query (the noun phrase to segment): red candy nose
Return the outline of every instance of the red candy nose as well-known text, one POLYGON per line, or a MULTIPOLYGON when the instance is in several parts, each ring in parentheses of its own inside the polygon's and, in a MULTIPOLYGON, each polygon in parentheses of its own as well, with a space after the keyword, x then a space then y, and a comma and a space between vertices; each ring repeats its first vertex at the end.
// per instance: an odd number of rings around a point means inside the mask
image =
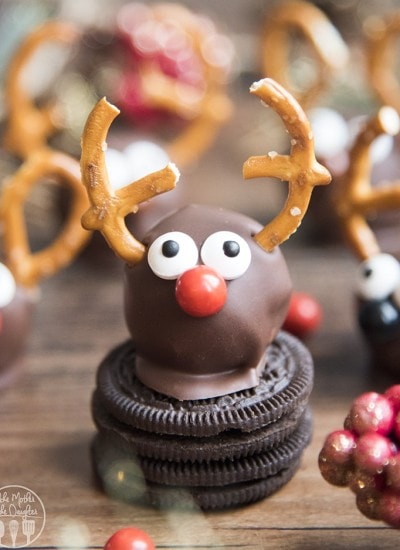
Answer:
POLYGON ((204 265, 200 265, 183 273, 177 281, 175 290, 176 298, 180 306, 187 314, 197 317, 204 317, 212 315, 218 312, 225 304, 227 292, 225 280, 214 270, 204 265))

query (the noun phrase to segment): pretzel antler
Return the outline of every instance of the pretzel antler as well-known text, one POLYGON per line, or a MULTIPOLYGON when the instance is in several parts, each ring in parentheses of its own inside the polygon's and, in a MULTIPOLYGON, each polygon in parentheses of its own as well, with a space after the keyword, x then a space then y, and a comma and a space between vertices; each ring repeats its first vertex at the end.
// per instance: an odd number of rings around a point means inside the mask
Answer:
POLYGON ((253 237, 265 250, 269 252, 290 237, 298 228, 307 210, 314 185, 326 185, 332 180, 328 170, 317 162, 314 154, 312 130, 304 112, 294 98, 281 86, 271 79, 267 78, 254 83, 250 88, 250 92, 260 97, 265 104, 272 107, 277 114, 281 117, 291 138, 291 150, 290 155, 282 155, 272 151, 265 156, 250 157, 243 165, 243 178, 268 177, 276 177, 282 180, 288 180, 289 184, 287 201, 279 214, 258 233, 253 237))
POLYGON ((0 202, 0 216, 3 227, 3 235, 4 255, 8 266, 12 272, 17 283, 26 288, 35 288, 41 278, 50 276, 68 264, 85 245, 90 235, 81 228, 79 221, 82 213, 87 207, 88 202, 80 181, 79 163, 69 155, 46 148, 42 148, 29 156, 17 171, 6 183, 2 191, 0 202), (72 191, 73 199, 67 218, 62 229, 55 240, 44 249, 33 253, 30 249, 26 226, 24 219, 24 211, 23 204, 32 189, 44 176, 51 177, 66 183, 72 191))
POLYGON ((391 13, 386 17, 378 18, 374 16, 367 20, 364 26, 366 41, 366 53, 367 69, 371 85, 381 100, 386 105, 390 105, 400 112, 400 85, 396 76, 397 51, 396 44, 400 30, 400 12, 391 13))
POLYGON ((119 113, 118 109, 109 103, 103 98, 95 106, 89 116, 84 129, 82 140, 82 147, 81 166, 82 178, 92 205, 82 217, 82 224, 85 229, 99 230, 115 253, 130 265, 134 265, 142 260, 145 250, 144 245, 134 238, 126 226, 125 218, 129 213, 136 212, 140 203, 148 200, 154 196, 174 188, 179 178, 179 173, 175 165, 170 163, 163 169, 152 173, 118 190, 114 190, 109 182, 104 153, 107 146, 106 142, 107 134, 112 122, 119 113))
POLYGON ((293 93, 303 108, 309 107, 326 87, 330 77, 345 66, 348 59, 348 50, 338 31, 320 9, 309 3, 296 0, 277 4, 277 7, 269 12, 263 29, 262 44, 262 64, 263 74, 277 81, 293 93), (305 90, 296 90, 289 73, 290 37, 297 29, 313 49, 317 69, 315 81, 305 90))
POLYGON ((358 257, 363 260, 381 251, 373 232, 366 221, 366 215, 377 211, 392 210, 400 207, 400 180, 376 187, 371 186, 370 172, 371 168, 370 147, 373 141, 380 135, 384 133, 395 136, 400 130, 400 121, 397 113, 392 107, 386 106, 380 109, 377 114, 368 121, 360 132, 349 154, 349 167, 338 190, 336 202, 336 210, 342 225, 345 236, 358 257))
POLYGON ((39 109, 26 92, 21 82, 23 71, 36 50, 42 45, 47 42, 55 41, 67 44, 75 43, 79 35, 78 29, 70 23, 53 21, 45 23, 27 36, 20 46, 9 64, 6 80, 5 91, 5 99, 8 109, 8 122, 4 137, 4 144, 7 149, 22 158, 26 158, 29 153, 45 145, 48 138, 54 131, 56 127, 56 108, 52 105, 47 105, 39 109))

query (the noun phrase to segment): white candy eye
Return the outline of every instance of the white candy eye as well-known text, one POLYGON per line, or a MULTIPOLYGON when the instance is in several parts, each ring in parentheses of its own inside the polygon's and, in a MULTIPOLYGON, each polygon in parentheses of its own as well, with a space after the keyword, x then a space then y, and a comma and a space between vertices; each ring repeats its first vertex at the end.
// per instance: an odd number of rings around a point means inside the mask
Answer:
POLYGON ((370 300, 380 300, 387 297, 395 291, 400 285, 400 264, 394 257, 388 254, 378 254, 363 262, 358 268, 357 283, 357 289, 360 296, 365 299, 370 300))
POLYGON ((4 264, 0 263, 0 307, 6 307, 13 299, 15 295, 16 291, 16 285, 15 280, 12 274, 8 268, 4 264))
POLYGON ((242 237, 235 233, 228 231, 219 231, 209 236, 205 241, 201 249, 201 258, 204 264, 215 269, 224 279, 231 280, 237 278, 244 274, 250 265, 251 259, 251 253, 249 245, 242 237))
POLYGON ((151 245, 148 252, 148 263, 154 274, 163 279, 174 279, 187 270, 197 265, 198 261, 198 249, 193 239, 185 233, 176 231, 167 233, 158 237, 151 245))

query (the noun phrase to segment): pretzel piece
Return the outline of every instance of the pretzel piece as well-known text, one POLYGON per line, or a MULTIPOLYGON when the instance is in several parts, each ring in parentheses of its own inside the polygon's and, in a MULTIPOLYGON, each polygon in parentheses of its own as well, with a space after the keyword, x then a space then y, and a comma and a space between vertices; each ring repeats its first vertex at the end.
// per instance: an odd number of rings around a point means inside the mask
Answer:
POLYGON ((400 131, 400 120, 396 111, 392 107, 386 106, 379 109, 378 113, 370 119, 359 133, 349 153, 349 167, 338 189, 335 204, 336 211, 342 226, 345 237, 357 256, 362 260, 380 252, 380 248, 376 238, 366 219, 367 214, 388 210, 393 210, 400 207, 400 180, 381 185, 377 187, 372 187, 370 175, 371 169, 370 147, 374 140, 382 134, 395 135, 400 131))
POLYGON ((83 230, 79 223, 82 212, 87 208, 88 202, 80 181, 79 163, 68 155, 45 148, 31 154, 12 177, 5 183, 0 202, 0 218, 4 226, 3 230, 4 250, 5 259, 18 284, 27 288, 36 287, 41 278, 51 276, 63 267, 70 263, 87 242, 90 234, 83 230), (65 182, 71 188, 73 195, 73 201, 66 221, 61 231, 55 240, 45 249, 32 253, 30 249, 25 221, 23 204, 34 185, 44 176, 53 177, 58 181, 65 182))
POLYGON ((279 84, 271 79, 267 78, 253 84, 250 89, 251 93, 260 97, 265 104, 272 107, 281 118, 291 138, 291 148, 290 155, 282 155, 272 151, 265 156, 250 157, 243 165, 243 175, 246 179, 251 178, 272 176, 289 182, 288 196, 285 204, 280 213, 259 232, 254 238, 265 250, 269 252, 286 240, 297 230, 307 210, 314 185, 325 185, 331 182, 331 176, 327 169, 317 162, 314 152, 312 130, 303 110, 294 98, 279 84))
POLYGON ((39 47, 48 42, 57 41, 68 45, 76 42, 80 34, 77 28, 70 23, 54 21, 45 23, 29 34, 20 46, 12 58, 7 70, 5 89, 5 100, 8 111, 8 121, 4 137, 4 145, 7 149, 21 158, 25 158, 33 151, 45 145, 47 140, 56 129, 56 108, 50 104, 40 108, 36 106, 21 83, 23 72, 27 64, 39 47))
POLYGON ((179 177, 179 173, 175 165, 170 163, 163 169, 152 173, 118 190, 114 190, 110 184, 107 171, 104 152, 107 146, 106 142, 107 134, 112 122, 119 113, 118 109, 109 103, 104 97, 95 106, 89 116, 84 129, 82 140, 81 174, 91 205, 82 218, 82 224, 85 229, 99 230, 115 253, 130 265, 134 265, 142 260, 145 250, 144 245, 131 234, 125 223, 125 217, 130 213, 135 213, 138 209, 138 205, 156 195, 165 192, 174 188, 179 177))
POLYGON ((348 49, 336 28, 319 8, 310 3, 295 0, 280 3, 267 14, 262 37, 262 66, 263 74, 276 80, 292 93, 304 108, 308 108, 326 88, 331 77, 344 67, 348 60, 348 49), (315 81, 308 88, 303 90, 297 89, 290 76, 290 53, 291 37, 296 29, 304 37, 311 47, 314 54, 316 69, 315 81))
POLYGON ((396 41, 400 32, 400 12, 394 12, 385 17, 372 17, 367 20, 364 26, 364 31, 366 42, 366 53, 367 69, 371 85, 384 105, 390 105, 400 112, 400 85, 395 73, 397 57, 396 41))

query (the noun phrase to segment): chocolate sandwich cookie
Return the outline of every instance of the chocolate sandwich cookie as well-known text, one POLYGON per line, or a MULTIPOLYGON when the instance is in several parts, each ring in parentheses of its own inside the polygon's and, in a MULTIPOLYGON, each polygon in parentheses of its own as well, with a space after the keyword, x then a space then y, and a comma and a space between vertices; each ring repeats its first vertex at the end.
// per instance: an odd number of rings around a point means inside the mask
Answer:
POLYGON ((296 409, 289 414, 266 426, 250 432, 242 432, 234 430, 224 432, 223 437, 217 436, 203 437, 181 436, 166 434, 162 435, 137 429, 120 422, 109 415, 99 400, 97 393, 94 393, 92 400, 92 415, 98 431, 104 436, 119 439, 121 446, 142 457, 173 461, 188 461, 193 462, 240 458, 268 450, 281 444, 297 430, 301 416, 310 413, 300 408, 296 409))
POLYGON ((303 344, 289 334, 281 331, 267 349, 265 356, 265 365, 258 386, 219 397, 207 399, 181 401, 164 395, 148 388, 139 381, 135 373, 135 349, 132 341, 125 342, 108 354, 99 367, 97 378, 97 395, 99 400, 110 415, 122 423, 137 429, 162 434, 172 434, 184 436, 207 437, 219 434, 228 430, 253 431, 274 422, 298 409, 304 409, 311 391, 313 382, 313 364, 310 354, 303 344))
POLYGON ((293 462, 297 462, 304 448, 309 442, 311 434, 311 415, 308 411, 303 417, 295 431, 281 443, 261 452, 234 459, 228 454, 223 456, 222 451, 219 460, 199 459, 193 461, 177 460, 173 461, 154 458, 142 457, 140 447, 126 445, 126 441, 117 434, 110 435, 100 432, 96 441, 96 453, 105 454, 109 448, 113 457, 117 456, 117 461, 136 461, 146 481, 168 485, 175 485, 187 487, 204 486, 222 486, 269 477, 290 466, 293 462))
POLYGON ((221 509, 251 503, 271 495, 287 483, 295 475, 300 463, 300 458, 295 459, 286 467, 282 468, 273 474, 253 479, 249 476, 247 481, 229 483, 224 485, 207 484, 187 487, 176 484, 165 484, 146 480, 138 462, 120 452, 118 448, 105 444, 101 441, 100 436, 96 436, 92 446, 92 455, 95 472, 102 487, 110 496, 133 503, 137 502, 154 506, 171 508, 176 507, 186 508, 195 504, 203 509, 221 509))
POLYGON ((152 484, 147 484, 147 499, 151 505, 159 507, 170 508, 174 506, 187 507, 194 504, 204 510, 223 509, 252 503, 262 499, 271 495, 277 491, 289 482, 299 468, 300 460, 290 465, 287 469, 283 469, 276 474, 268 477, 243 483, 236 483, 219 487, 208 486, 191 488, 190 493, 187 489, 168 487, 162 485, 152 484))

